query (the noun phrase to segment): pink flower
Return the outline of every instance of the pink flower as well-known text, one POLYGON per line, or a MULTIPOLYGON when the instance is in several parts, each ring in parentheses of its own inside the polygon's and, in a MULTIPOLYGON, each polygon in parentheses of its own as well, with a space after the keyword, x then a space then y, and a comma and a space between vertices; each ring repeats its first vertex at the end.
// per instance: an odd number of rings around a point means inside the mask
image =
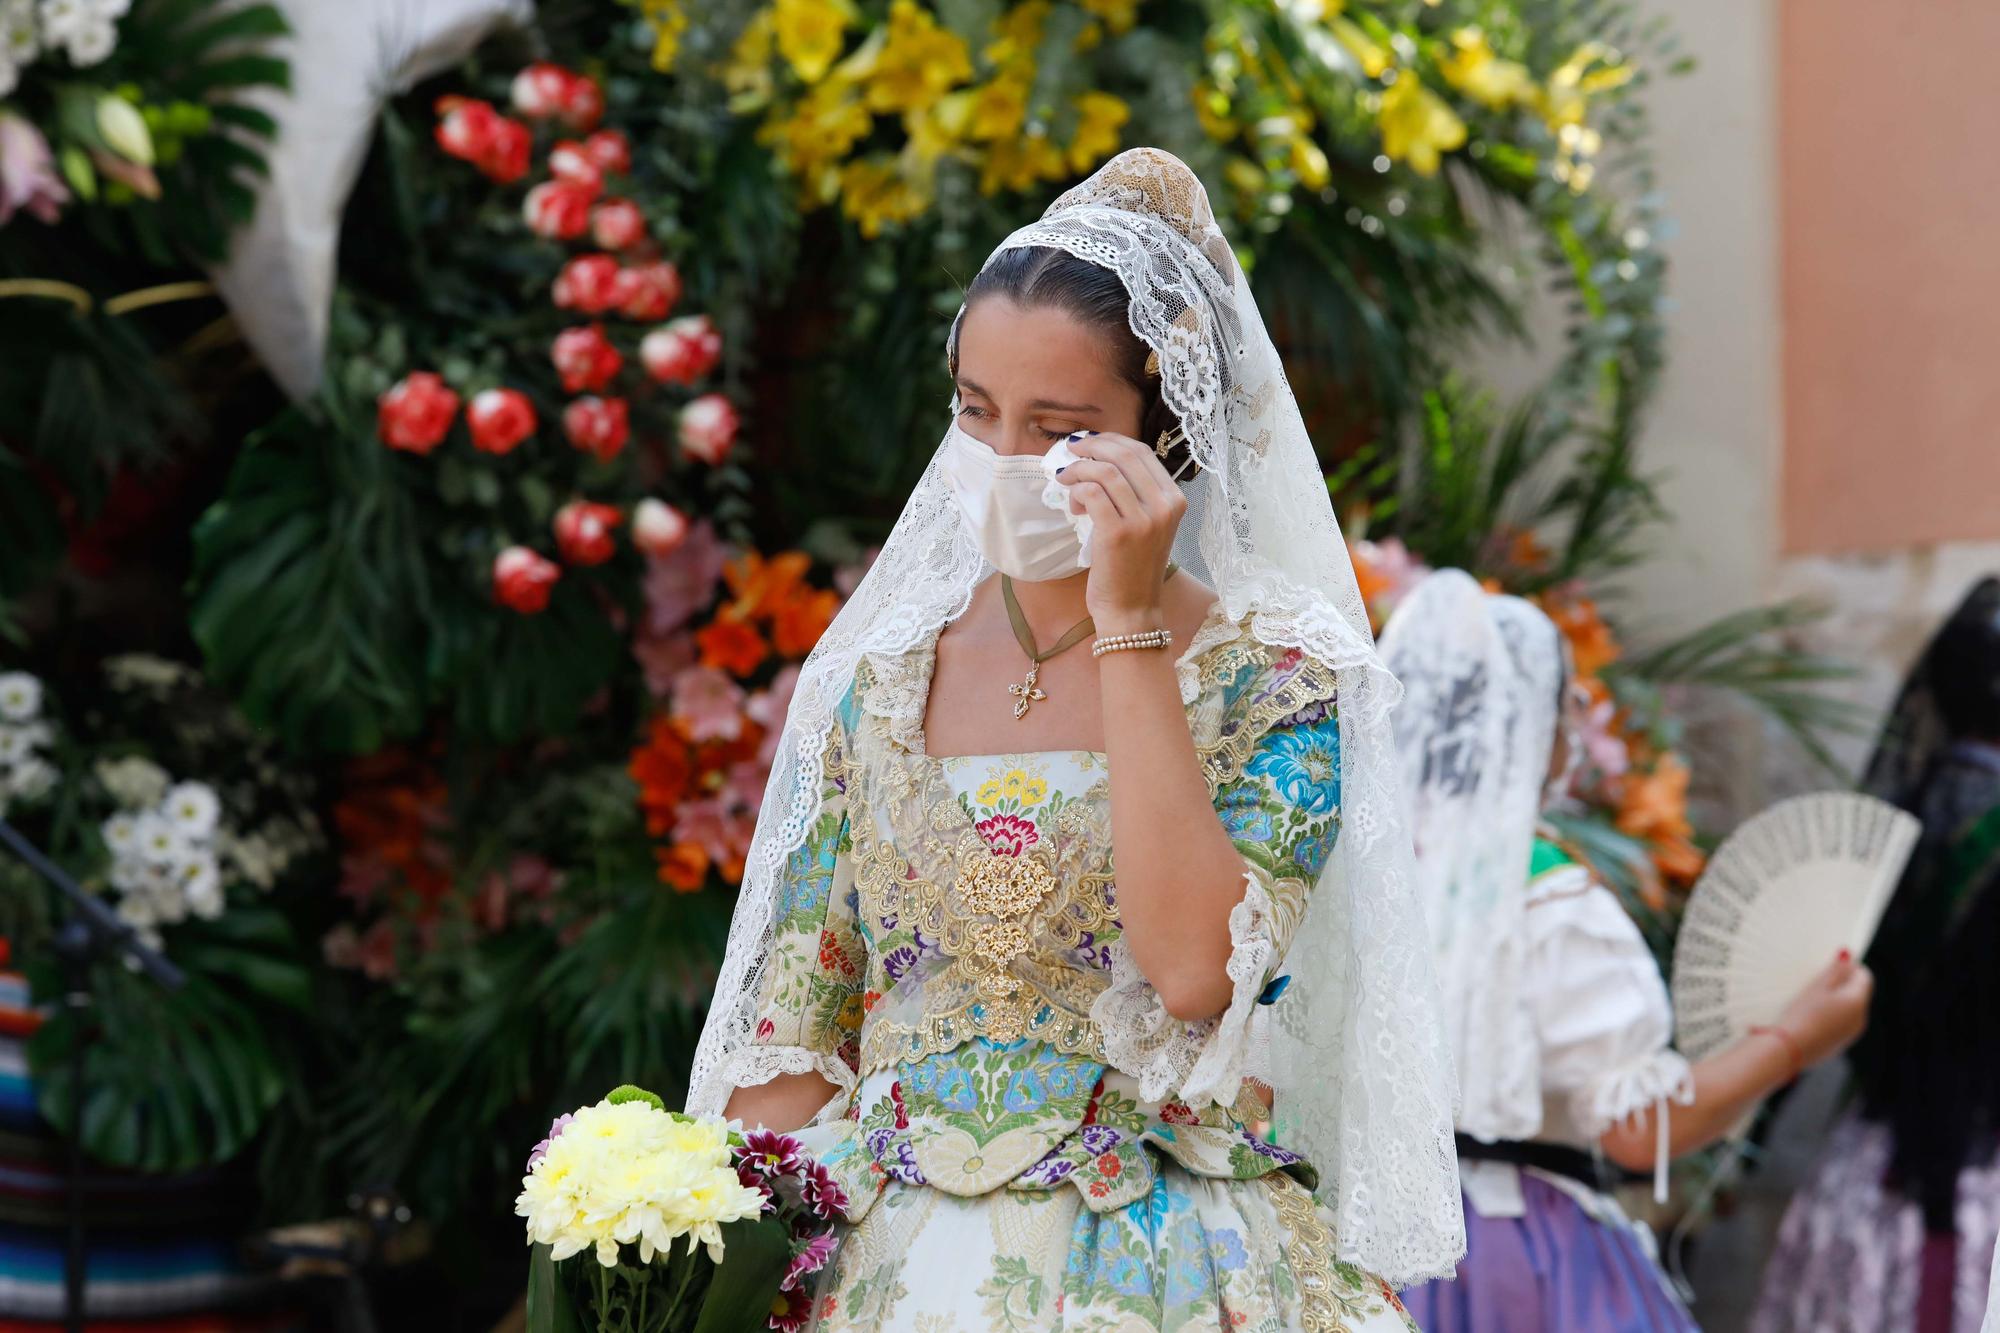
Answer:
POLYGON ((691 385, 713 370, 720 358, 722 347, 721 336, 707 315, 692 315, 676 319, 648 333, 640 343, 640 358, 648 375, 662 383, 691 385))
POLYGON ((1584 757, 1589 766, 1605 779, 1614 780, 1623 776, 1630 768, 1630 754, 1628 744, 1617 732, 1613 724, 1617 711, 1616 702, 1607 699, 1593 705, 1582 717, 1579 728, 1584 757))
POLYGON ((743 690, 725 673, 713 667, 695 666, 682 671, 673 681, 670 715, 684 724, 688 737, 693 741, 732 740, 741 734, 745 696, 743 690))
POLYGON ((24 211, 46 225, 57 222, 61 207, 69 201, 70 195, 57 172, 47 141, 33 124, 18 115, 0 111, 0 225, 5 225, 17 211, 24 211))
POLYGON ((491 104, 482 100, 455 96, 439 98, 436 108, 440 118, 434 132, 435 141, 447 155, 470 162, 477 162, 487 151, 501 117, 491 104))
POLYGON ((706 520, 695 523, 682 544, 669 555, 650 559, 645 585, 647 609, 646 631, 658 637, 674 633, 714 602, 729 553, 706 520))
POLYGON ((1355 545, 1383 584, 1382 591, 1376 596, 1374 608, 1378 614, 1386 614, 1431 571, 1429 566, 1407 548, 1400 538, 1391 537, 1380 542, 1360 541, 1355 545))
POLYGON ((781 1285, 781 1291, 788 1292, 795 1290, 803 1278, 820 1271, 830 1259, 837 1247, 838 1237, 830 1230, 808 1239, 792 1258, 781 1285))
POLYGON ((759 763, 767 772, 774 760, 781 732, 799 677, 799 666, 788 664, 779 671, 765 690, 753 694, 745 705, 745 714, 766 733, 758 755, 759 763))
POLYGON ((510 862, 507 874, 510 885, 516 893, 534 900, 543 900, 553 896, 559 886, 559 876, 554 866, 544 858, 534 853, 522 852, 514 855, 510 862))
POLYGON ((391 922, 385 918, 376 922, 359 940, 357 963, 364 975, 373 980, 384 981, 395 977, 398 969, 396 937, 391 922))
POLYGON ((572 130, 581 133, 595 129, 603 116, 605 104, 601 88, 593 79, 577 75, 566 91, 559 114, 561 121, 572 130))
POLYGON ((545 1138, 532 1149, 527 1164, 529 1171, 535 1166, 547 1152, 555 1140, 560 1137, 573 1121, 573 1115, 566 1113, 557 1118, 552 1124, 545 1138))
POLYGON ((474 164, 491 180, 499 184, 514 184, 527 174, 532 143, 531 133, 525 125, 509 118, 498 118, 485 150, 474 164))
POLYGON ((554 179, 584 189, 595 199, 602 191, 602 171, 586 150, 583 144, 574 140, 562 140, 555 144, 549 154, 548 165, 554 179))
POLYGON ((506 455, 532 435, 537 427, 537 419, 532 405, 524 394, 512 389, 499 388, 485 390, 474 396, 467 408, 466 417, 474 447, 498 455, 506 455))
POLYGON ((647 234, 645 218, 639 207, 628 199, 610 198, 598 203, 591 213, 591 234, 594 242, 606 251, 627 251, 644 241, 647 234))
POLYGON ((875 561, 879 557, 881 548, 876 546, 867 549, 858 561, 837 567, 833 573, 834 586, 844 599, 852 596, 875 561))
POLYGON ((609 461, 622 451, 630 436, 627 402, 624 398, 585 396, 572 401, 565 410, 563 420, 565 432, 573 446, 579 450, 590 453, 600 461, 609 461))
POLYGON ((683 407, 679 419, 679 442, 683 456, 711 465, 719 464, 728 453, 735 439, 740 423, 736 410, 726 397, 718 393, 710 393, 697 398, 683 407))
POLYGON ((573 393, 585 391, 595 392, 607 387, 623 366, 623 356, 606 337, 600 323, 568 329, 557 336, 552 345, 552 359, 566 391, 573 393))
POLYGON ((667 556, 686 539, 689 529, 688 518, 659 499, 648 497, 639 501, 633 510, 632 535, 634 545, 648 556, 667 556))
POLYGON ((631 170, 630 142, 623 133, 614 129, 602 129, 588 135, 583 143, 584 152, 605 175, 621 175, 631 170))
POLYGON ((642 629, 633 639, 633 654, 641 667, 649 694, 656 698, 664 699, 670 695, 673 681, 681 672, 695 664, 698 658, 698 650, 692 635, 682 630, 664 635, 648 634, 642 629))
POLYGON ((809 1161, 805 1168, 805 1185, 803 1196, 806 1206, 824 1220, 835 1220, 843 1214, 849 1202, 844 1190, 833 1178, 825 1166, 816 1161, 809 1161))
POLYGON ((341 969, 358 968, 360 963, 359 935, 352 924, 343 922, 326 933, 321 940, 321 950, 323 959, 328 966, 341 969))
POLYGON ((537 235, 547 239, 572 240, 582 236, 588 229, 591 206, 595 197, 592 192, 571 183, 555 180, 537 184, 527 194, 523 203, 523 216, 530 229, 537 235))
POLYGON ((804 1159, 803 1145, 797 1139, 777 1131, 758 1129, 747 1134, 738 1159, 759 1175, 768 1178, 793 1175, 800 1170, 804 1159))
POLYGON ((769 778, 770 764, 752 761, 743 761, 730 766, 725 774, 721 794, 725 801, 734 809, 753 817, 758 814, 769 778))
POLYGON ((435 372, 421 371, 410 374, 393 386, 378 399, 378 434, 390 447, 423 455, 428 454, 444 440, 457 413, 460 398, 435 372))
POLYGON ((536 62, 522 69, 515 77, 510 87, 510 99, 515 111, 532 120, 541 120, 559 114, 570 95, 577 76, 563 67, 547 62, 536 62))
POLYGON ((622 514, 613 506, 580 500, 563 505, 554 516, 553 529, 560 554, 567 563, 578 566, 594 566, 608 561, 617 552, 613 531, 622 520, 622 514))
POLYGON ((594 315, 610 309, 614 303, 619 267, 617 260, 609 254, 584 254, 571 260, 561 269, 552 286, 552 299, 557 307, 594 315))
MULTIPOLYGON (((674 834, 678 839, 699 844, 714 862, 723 867, 739 867, 747 855, 754 833, 754 816, 733 808, 722 798, 710 797, 683 802, 675 811, 674 834)), ((740 871, 728 870, 732 876, 740 871)))
POLYGON ((997 814, 975 823, 975 829, 996 855, 1018 857, 1027 849, 1036 845, 1039 840, 1039 830, 1032 821, 1013 814, 997 814))
POLYGON ((620 273, 613 299, 621 314, 631 319, 648 321, 664 319, 681 297, 682 287, 678 271, 671 262, 662 262, 628 267, 620 273))
POLYGON ((546 609, 553 589, 560 577, 560 567, 530 549, 519 545, 504 549, 496 558, 493 568, 493 580, 496 599, 509 608, 523 614, 536 614, 546 609))

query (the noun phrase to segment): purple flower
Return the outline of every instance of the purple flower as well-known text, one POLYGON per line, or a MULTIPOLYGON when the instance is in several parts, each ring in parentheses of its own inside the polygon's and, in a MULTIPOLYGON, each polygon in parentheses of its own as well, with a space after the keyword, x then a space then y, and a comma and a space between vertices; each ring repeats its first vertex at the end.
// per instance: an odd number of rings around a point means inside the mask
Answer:
POLYGON ((805 1168, 802 1197, 805 1205, 816 1215, 827 1220, 836 1220, 843 1217, 849 1201, 844 1189, 836 1182, 825 1166, 817 1162, 809 1162, 805 1168))
POLYGON ((1085 1125, 1080 1131, 1080 1140, 1086 1152, 1093 1156, 1099 1155, 1121 1144, 1125 1137, 1120 1131, 1111 1126, 1100 1124, 1085 1125))
POLYGON ((891 1153, 876 1157, 888 1177, 909 1185, 924 1186, 929 1184, 927 1178, 917 1164, 910 1143, 904 1139, 893 1142, 891 1153))
POLYGON ((741 1160, 758 1174, 768 1179, 792 1175, 800 1171, 803 1160, 803 1148, 799 1141, 787 1135, 775 1131, 760 1129, 747 1134, 741 1153, 741 1160))
POLYGON ((892 981, 899 980, 916 962, 918 958, 917 950, 905 944, 894 949, 884 956, 882 965, 885 973, 892 981))
POLYGON ((837 1247, 837 1238, 833 1232, 827 1231, 811 1238, 793 1255, 779 1290, 788 1292, 794 1290, 802 1278, 818 1272, 825 1266, 837 1247))
POLYGON ((1022 1174, 1020 1180, 1038 1186, 1051 1187, 1061 1182, 1074 1173, 1077 1164, 1072 1160, 1051 1154, 1035 1164, 1022 1174))
POLYGON ((1304 1159, 1300 1155, 1274 1144, 1269 1143, 1252 1133, 1245 1131, 1241 1136, 1243 1140, 1254 1153, 1270 1160, 1280 1166, 1295 1165, 1304 1159))
POLYGON ((557 1118, 552 1124, 547 1136, 532 1149, 528 1162, 528 1169, 532 1170, 537 1163, 544 1157, 553 1143, 573 1121, 573 1115, 565 1113, 557 1118))
POLYGON ((46 139, 36 127, 21 116, 0 112, 0 226, 8 222, 21 209, 45 224, 55 224, 61 207, 71 198, 57 171, 46 139))

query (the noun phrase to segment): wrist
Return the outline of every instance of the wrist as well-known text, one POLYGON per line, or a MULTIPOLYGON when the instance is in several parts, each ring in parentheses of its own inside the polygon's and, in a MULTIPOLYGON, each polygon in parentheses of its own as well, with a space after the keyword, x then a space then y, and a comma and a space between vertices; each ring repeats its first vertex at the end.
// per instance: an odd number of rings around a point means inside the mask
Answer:
POLYGON ((1798 1038, 1788 1029, 1779 1025, 1760 1025, 1749 1028, 1750 1035, 1765 1037, 1778 1044, 1784 1054, 1788 1068, 1788 1082, 1796 1080, 1803 1072, 1806 1064, 1803 1048, 1798 1038))
POLYGON ((1091 609, 1095 632, 1099 637, 1137 634, 1159 629, 1165 626, 1165 616, 1161 607, 1155 604, 1150 606, 1108 608, 1101 612, 1091 609))

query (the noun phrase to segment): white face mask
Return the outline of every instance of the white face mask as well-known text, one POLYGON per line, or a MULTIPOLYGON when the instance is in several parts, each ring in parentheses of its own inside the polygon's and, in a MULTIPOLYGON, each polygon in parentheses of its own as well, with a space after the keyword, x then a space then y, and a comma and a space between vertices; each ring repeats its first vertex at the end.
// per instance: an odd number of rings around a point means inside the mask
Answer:
POLYGON ((1077 519, 1069 514, 1066 498, 1058 505, 1046 500, 1056 468, 1074 459, 1064 450, 1060 457, 1027 455, 1001 456, 954 423, 947 436, 940 461, 941 472, 966 519, 983 556, 999 570, 1022 582, 1048 581, 1072 575, 1089 564, 1077 519))

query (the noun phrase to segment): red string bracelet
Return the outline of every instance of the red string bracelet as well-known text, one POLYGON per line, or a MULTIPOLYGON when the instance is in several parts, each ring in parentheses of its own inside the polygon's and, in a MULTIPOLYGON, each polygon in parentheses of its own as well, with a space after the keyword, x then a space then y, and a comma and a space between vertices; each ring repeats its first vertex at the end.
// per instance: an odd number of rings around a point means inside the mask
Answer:
POLYGON ((1750 1035, 1762 1035, 1774 1038, 1784 1046, 1790 1061, 1791 1069, 1789 1080, 1796 1080, 1802 1074, 1804 1065, 1803 1052, 1795 1036, 1781 1026, 1760 1025, 1749 1028, 1750 1035))

